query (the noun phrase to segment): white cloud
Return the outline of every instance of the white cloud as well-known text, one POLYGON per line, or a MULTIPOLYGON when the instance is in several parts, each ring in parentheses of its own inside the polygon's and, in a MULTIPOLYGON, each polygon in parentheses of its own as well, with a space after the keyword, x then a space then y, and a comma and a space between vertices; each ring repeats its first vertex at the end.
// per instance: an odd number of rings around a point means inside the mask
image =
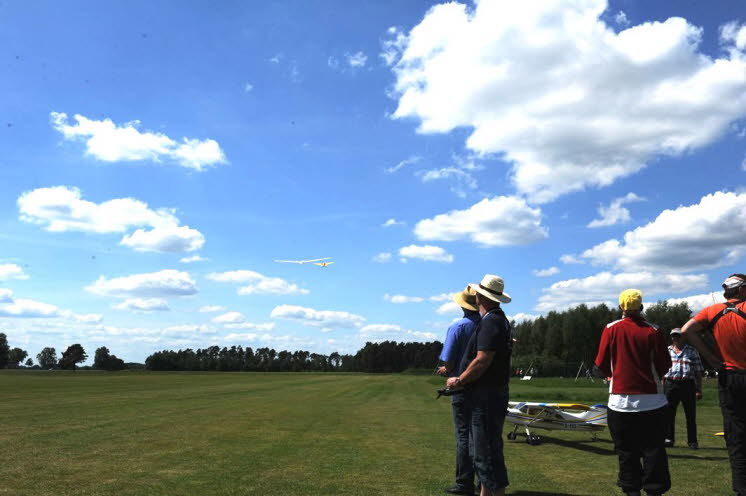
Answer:
POLYGON ((85 288, 89 292, 100 295, 122 297, 164 297, 194 295, 198 292, 195 282, 188 273, 170 269, 150 273, 136 274, 128 276, 117 277, 109 279, 101 275, 98 280, 85 288))
POLYGON ((452 297, 452 294, 446 293, 440 293, 442 294, 435 295, 428 298, 431 301, 437 302, 442 301, 450 301, 452 297))
POLYGON ((662 211, 654 221, 626 233, 622 240, 612 239, 599 244, 583 252, 581 257, 597 265, 607 265, 627 270, 689 271, 707 269, 735 263, 746 250, 746 193, 717 192, 703 197, 698 204, 662 211))
POLYGON ((244 86, 244 92, 247 93, 251 92, 253 90, 254 86, 250 83, 246 82, 244 86))
POLYGON ((404 226, 406 223, 403 221, 399 221, 394 218, 390 218, 382 224, 382 227, 386 228, 387 227, 404 226))
POLYGON ((706 294, 701 294, 678 298, 669 298, 667 301, 669 305, 674 305, 682 303, 687 303, 687 304, 694 315, 705 307, 718 303, 723 303, 726 301, 722 294, 723 293, 708 293, 706 294))
POLYGON ((217 312, 225 310, 226 307, 218 305, 206 305, 199 308, 197 312, 206 313, 210 313, 217 312))
POLYGON ((239 323, 228 323, 224 324, 224 327, 230 329, 258 330, 259 331, 270 331, 275 328, 276 324, 272 322, 260 324, 248 322, 241 322, 239 323))
POLYGON ((0 317, 21 318, 45 318, 60 317, 63 313, 57 306, 29 299, 21 298, 12 298, 11 294, 5 293, 4 298, 2 293, 0 293, 0 302, 7 301, 4 303, 0 303, 0 317))
POLYGON ((513 315, 506 317, 510 321, 514 321, 517 323, 521 323, 527 321, 531 321, 536 319, 541 316, 538 314, 534 314, 520 313, 520 312, 513 315))
POLYGON ((274 308, 271 313, 271 317, 296 321, 304 325, 318 327, 324 330, 329 330, 341 328, 346 329, 357 328, 363 325, 366 319, 362 316, 343 311, 320 310, 304 307, 292 305, 281 305, 274 308))
POLYGON ((384 300, 391 303, 396 304, 403 304, 424 302, 426 298, 416 296, 396 295, 384 294, 384 300))
POLYGON ((103 320, 103 315, 99 314, 74 314, 73 317, 77 322, 93 324, 100 324, 103 320))
POLYGON ((434 333, 409 330, 404 329, 400 326, 395 324, 371 324, 361 327, 358 336, 361 339, 368 341, 383 341, 387 340, 402 341, 421 341, 423 340, 432 341, 438 338, 434 333))
POLYGON ((216 281, 221 282, 252 283, 238 289, 238 294, 242 295, 259 294, 272 294, 279 295, 302 294, 309 294, 308 290, 300 287, 281 278, 265 276, 257 272, 248 270, 236 270, 220 273, 212 273, 207 275, 207 278, 216 281))
POLYGON ((733 43, 738 50, 744 50, 746 47, 746 24, 740 24, 734 20, 721 27, 720 36, 721 41, 727 45, 733 43))
POLYGON ((463 313, 463 309, 454 301, 449 301, 444 303, 437 308, 436 311, 439 315, 458 314, 463 313))
POLYGON ((624 11, 620 11, 614 16, 614 20, 618 25, 623 26, 628 26, 630 23, 624 11))
POLYGON ((188 257, 184 257, 179 260, 180 263, 193 263, 197 262, 208 261, 209 259, 196 254, 188 257))
POLYGON ((538 277, 547 277, 558 274, 560 271, 559 267, 553 266, 545 269, 541 269, 533 270, 533 274, 538 277))
POLYGON ((242 323, 246 321, 245 317, 241 312, 232 311, 220 315, 213 318, 212 322, 216 323, 225 324, 231 324, 242 323))
POLYGON ((0 264, 0 281, 6 281, 12 279, 21 280, 25 280, 30 277, 26 274, 25 274, 22 268, 16 264, 0 264))
POLYGON ((108 162, 148 160, 158 162, 162 159, 171 159, 180 165, 194 170, 201 171, 210 166, 227 162, 224 153, 217 142, 211 139, 199 140, 184 137, 180 143, 161 133, 139 130, 139 121, 128 122, 122 125, 116 125, 111 119, 93 120, 77 114, 73 117, 77 123, 73 125, 68 123, 68 117, 66 113, 50 112, 52 127, 61 132, 66 140, 85 140, 87 154, 99 160, 108 162))
POLYGON ((129 298, 113 307, 118 310, 124 310, 138 312, 169 311, 171 310, 166 300, 161 298, 129 298))
POLYGON ((599 219, 595 219, 589 223, 587 227, 592 228, 607 226, 628 222, 630 221, 630 213, 628 209, 623 207, 624 204, 632 202, 644 201, 644 199, 631 192, 625 196, 612 200, 608 207, 602 205, 598 207, 599 219))
POLYGON ((120 243, 138 251, 175 252, 195 251, 204 245, 204 236, 198 231, 187 226, 180 226, 173 209, 151 210, 146 203, 132 198, 122 198, 105 201, 98 204, 81 198, 81 191, 77 188, 62 186, 54 186, 24 192, 17 200, 21 220, 45 226, 46 230, 52 232, 77 231, 99 233, 125 233, 136 227, 145 227, 149 230, 138 229, 129 235, 125 234, 120 243))
POLYGON ((195 335, 212 333, 213 332, 209 325, 205 324, 183 324, 181 325, 174 325, 166 327, 163 331, 163 335, 181 337, 183 338, 196 337, 195 335))
POLYGON ((308 341, 302 340, 296 337, 288 335, 279 336, 270 334, 244 333, 232 333, 225 336, 222 341, 232 343, 239 341, 244 341, 257 342, 269 344, 282 344, 286 345, 290 343, 308 343, 308 341))
POLYGON ((449 263, 453 262, 454 258, 452 254, 446 252, 443 248, 430 245, 409 245, 399 249, 398 254, 402 261, 406 261, 410 259, 417 259, 425 261, 429 261, 449 263))
POLYGON ((505 196, 499 196, 488 199, 484 199, 464 210, 453 210, 445 214, 436 215, 434 218, 421 220, 416 224, 414 232, 418 239, 427 240, 453 241, 467 238, 478 244, 486 246, 500 246, 523 245, 539 241, 547 237, 548 231, 541 223, 541 209, 531 207, 521 198, 505 196))
POLYGON ((367 61, 367 57, 361 50, 353 54, 346 54, 346 59, 350 67, 356 68, 365 66, 367 61))
POLYGON ((445 167, 445 168, 426 170, 419 173, 422 182, 426 183, 439 180, 451 179, 455 180, 456 184, 450 190, 459 197, 466 197, 468 190, 475 190, 478 186, 476 179, 468 172, 456 167, 445 167))
POLYGON ((712 143, 746 112, 746 33, 742 26, 722 30, 723 57, 715 58, 699 51, 703 30, 678 17, 632 26, 618 33, 599 18, 608 6, 606 0, 534 1, 530 9, 513 2, 481 1, 474 6, 453 2, 435 5, 408 34, 391 28, 383 45, 383 59, 392 65, 396 80, 393 91, 399 102, 393 118, 416 118, 422 133, 447 133, 459 128, 472 129, 465 146, 482 155, 495 154, 512 164, 511 179, 518 191, 534 202, 548 202, 563 194, 607 185, 641 170, 654 156, 680 154, 712 143))
POLYGON ((13 301, 12 294, 13 296, 13 291, 9 289, 1 288, 0 289, 0 303, 9 303, 13 301))
POLYGON ((385 169, 385 173, 391 174, 396 172, 406 167, 418 163, 423 158, 419 156, 412 156, 399 162, 394 166, 385 169))
POLYGON ((388 252, 382 252, 375 255, 372 259, 372 261, 379 263, 386 263, 390 261, 392 257, 392 253, 388 252))
POLYGON ((564 264, 581 264, 585 263, 585 262, 577 257, 577 256, 569 254, 565 254, 561 256, 560 257, 560 261, 564 264))
POLYGON ((746 171, 746 156, 745 156, 741 163, 741 170, 746 171))
POLYGON ((563 309, 583 303, 591 305, 603 302, 616 302, 620 292, 626 289, 633 288, 640 289, 646 299, 654 295, 685 292, 707 286, 707 278, 704 274, 690 275, 666 274, 656 274, 649 272, 619 273, 602 272, 585 278, 559 281, 544 289, 534 310, 542 312, 546 311, 563 309))

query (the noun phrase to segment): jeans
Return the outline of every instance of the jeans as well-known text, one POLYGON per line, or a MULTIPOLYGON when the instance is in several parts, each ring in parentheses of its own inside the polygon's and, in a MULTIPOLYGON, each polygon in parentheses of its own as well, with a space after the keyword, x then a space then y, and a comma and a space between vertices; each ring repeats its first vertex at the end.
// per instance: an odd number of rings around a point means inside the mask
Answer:
POLYGON ((675 419, 679 403, 682 403, 686 419, 687 435, 687 440, 688 444, 697 443, 696 406, 696 385, 694 379, 688 380, 666 380, 665 387, 665 392, 668 403, 668 422, 666 438, 671 441, 675 441, 675 419))
POLYGON ((746 496, 746 371, 721 371, 718 376, 719 395, 720 405, 723 417, 725 438, 728 451, 732 474, 732 487, 737 496, 746 496))
POLYGON ((491 490, 495 490, 507 487, 509 483, 503 452, 502 430, 507 411, 508 399, 508 391, 505 387, 503 390, 466 390, 465 395, 471 408, 472 416, 471 430, 474 447, 474 465, 477 477, 483 486, 491 490))
POLYGON ((639 491, 644 488, 647 493, 662 494, 669 490, 671 485, 667 454, 664 445, 666 429, 667 406, 654 410, 639 412, 619 412, 608 409, 608 425, 618 456, 619 463, 618 486, 626 492, 639 491))
POLYGON ((456 444, 456 485, 465 489, 474 488, 473 444, 471 440, 470 425, 471 427, 471 411, 463 393, 461 394, 456 394, 451 397, 456 444))

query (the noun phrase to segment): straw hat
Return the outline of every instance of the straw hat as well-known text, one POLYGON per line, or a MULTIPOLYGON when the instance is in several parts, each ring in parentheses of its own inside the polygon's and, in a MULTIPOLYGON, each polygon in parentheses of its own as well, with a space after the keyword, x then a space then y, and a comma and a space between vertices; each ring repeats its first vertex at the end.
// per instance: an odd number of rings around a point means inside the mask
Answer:
POLYGON ((469 284, 469 287, 481 295, 493 301, 505 303, 511 302, 511 298, 508 294, 504 292, 504 282, 501 277, 494 275, 487 274, 483 278, 480 284, 469 284))
POLYGON ((476 303, 476 292, 467 286, 464 290, 453 295, 453 301, 463 308, 467 310, 476 311, 478 310, 476 303))

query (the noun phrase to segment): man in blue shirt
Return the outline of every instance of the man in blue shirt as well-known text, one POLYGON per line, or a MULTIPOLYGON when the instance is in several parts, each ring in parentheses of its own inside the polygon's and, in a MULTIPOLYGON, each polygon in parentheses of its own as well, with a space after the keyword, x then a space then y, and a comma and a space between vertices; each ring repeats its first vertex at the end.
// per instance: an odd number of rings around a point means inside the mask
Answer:
MULTIPOLYGON (((481 318, 476 305, 476 292, 468 287, 463 291, 455 294, 453 300, 463 309, 464 317, 449 327, 441 354, 439 358, 445 364, 438 369, 438 374, 448 377, 457 377, 464 371, 461 367, 462 359, 468 343, 481 318)), ((474 469, 470 446, 471 411, 467 406, 462 393, 451 395, 456 441, 456 485, 445 490, 448 494, 469 495, 474 495, 474 469)))

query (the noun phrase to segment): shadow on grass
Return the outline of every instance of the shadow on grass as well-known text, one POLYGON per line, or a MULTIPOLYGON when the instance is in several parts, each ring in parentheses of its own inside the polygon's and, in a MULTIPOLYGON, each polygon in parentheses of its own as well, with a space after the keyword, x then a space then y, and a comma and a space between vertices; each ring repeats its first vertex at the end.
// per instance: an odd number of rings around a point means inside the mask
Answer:
POLYGON ((602 444, 611 444, 609 440, 599 439, 596 441, 571 441, 552 437, 542 436, 542 444, 552 444, 563 447, 575 449, 599 455, 608 456, 616 455, 613 448, 610 449, 603 446, 602 444))

